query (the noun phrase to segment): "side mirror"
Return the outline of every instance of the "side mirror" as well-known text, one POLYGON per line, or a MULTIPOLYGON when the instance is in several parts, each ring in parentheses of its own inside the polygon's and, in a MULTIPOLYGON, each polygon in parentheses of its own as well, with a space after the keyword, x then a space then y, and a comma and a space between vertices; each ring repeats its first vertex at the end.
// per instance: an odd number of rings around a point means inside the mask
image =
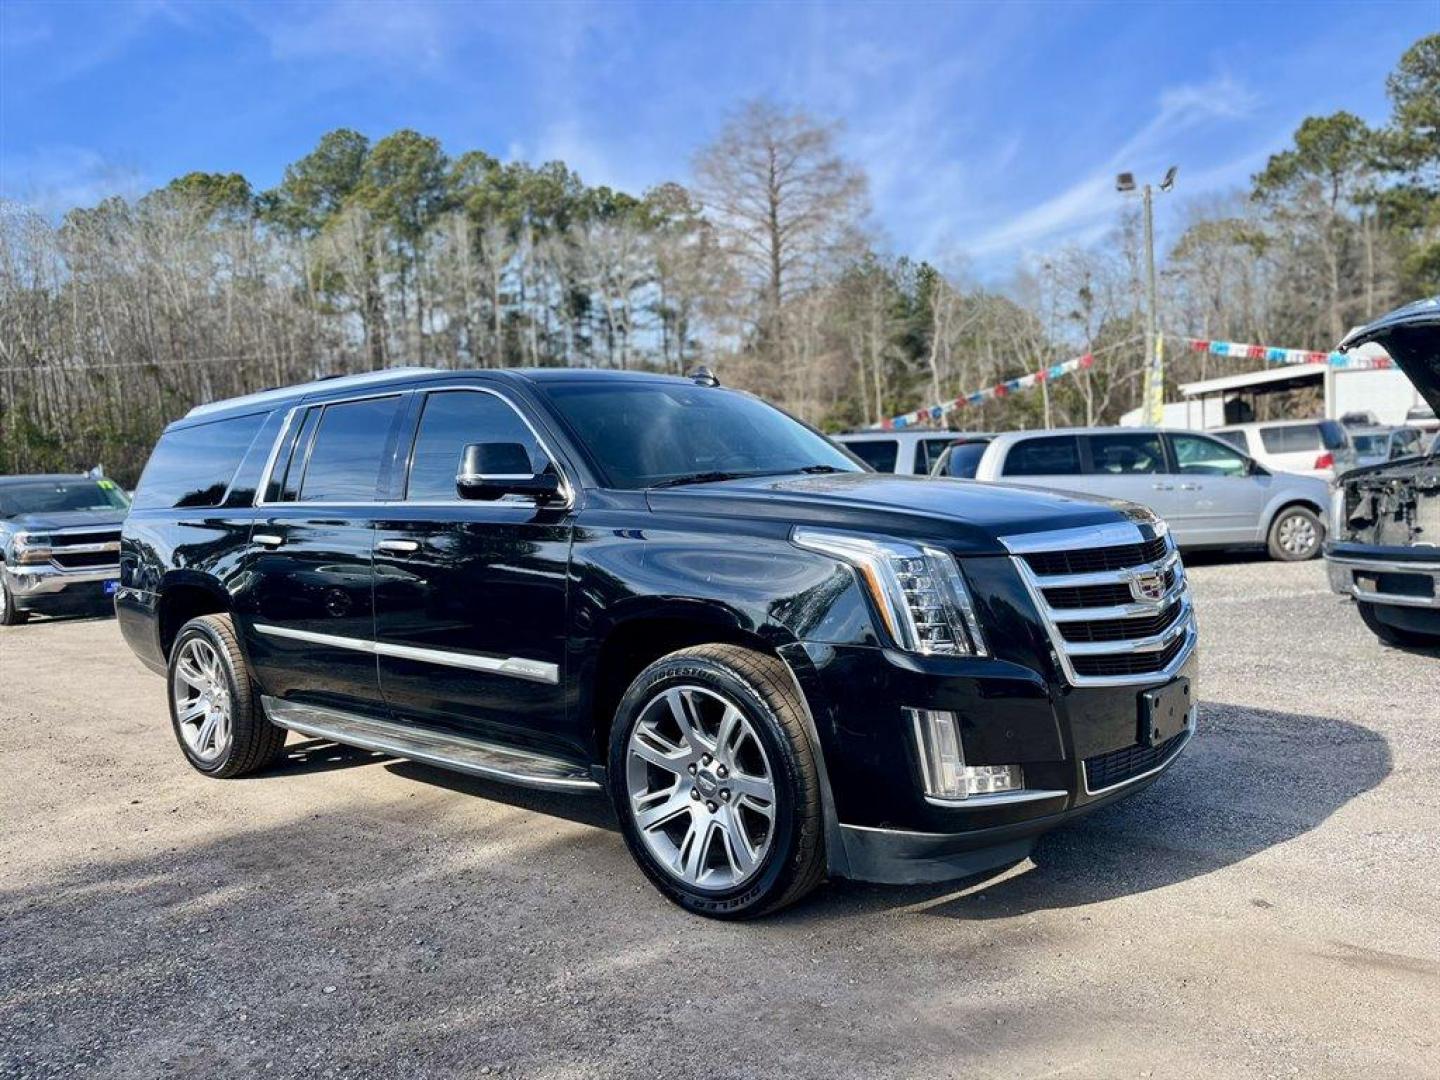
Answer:
POLYGON ((1256 459, 1247 457, 1246 460, 1245 475, 1252 476, 1263 475, 1267 475, 1266 471, 1256 459))
POLYGON ((520 495, 533 498, 538 505, 558 498, 560 490, 559 477, 551 472, 534 474, 528 453, 519 443, 476 443, 465 446, 456 480, 456 490, 461 499, 493 502, 506 495, 520 495))

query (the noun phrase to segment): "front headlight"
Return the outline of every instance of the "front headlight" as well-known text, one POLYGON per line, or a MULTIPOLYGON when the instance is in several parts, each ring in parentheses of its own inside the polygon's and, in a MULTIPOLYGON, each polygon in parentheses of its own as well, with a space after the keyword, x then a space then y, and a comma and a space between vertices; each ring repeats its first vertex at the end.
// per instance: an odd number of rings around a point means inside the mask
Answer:
POLYGON ((1346 509, 1346 489, 1344 483, 1337 483, 1332 486, 1331 495, 1329 533, 1331 539, 1337 541, 1345 539, 1346 509))
POLYGON ((837 558, 854 567, 877 609, 893 642, 901 649, 927 655, 988 655, 969 591, 952 555, 942 550, 885 537, 797 528, 791 538, 797 546, 837 558))
POLYGON ((38 564, 48 562, 52 556, 48 537, 36 534, 21 532, 14 535, 12 546, 14 561, 18 564, 38 564))

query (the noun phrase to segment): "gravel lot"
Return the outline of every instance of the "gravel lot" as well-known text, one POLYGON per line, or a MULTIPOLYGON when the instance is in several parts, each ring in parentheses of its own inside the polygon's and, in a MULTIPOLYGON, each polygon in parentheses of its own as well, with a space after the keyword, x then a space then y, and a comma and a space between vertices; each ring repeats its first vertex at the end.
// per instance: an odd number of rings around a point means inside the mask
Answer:
POLYGON ((1323 566, 1210 559, 1192 569, 1202 624, 1202 726, 1184 760, 1148 792, 1042 840, 1031 862, 987 879, 909 890, 832 883, 797 908, 757 925, 721 925, 686 916, 658 897, 631 862, 603 801, 528 794, 373 755, 292 740, 289 765, 254 779, 210 782, 185 767, 167 723, 162 683, 133 660, 111 621, 36 622, 0 635, 0 1076, 178 1076, 224 1075, 622 1077, 1440 1076, 1440 656, 1384 649, 1325 587, 1323 566))

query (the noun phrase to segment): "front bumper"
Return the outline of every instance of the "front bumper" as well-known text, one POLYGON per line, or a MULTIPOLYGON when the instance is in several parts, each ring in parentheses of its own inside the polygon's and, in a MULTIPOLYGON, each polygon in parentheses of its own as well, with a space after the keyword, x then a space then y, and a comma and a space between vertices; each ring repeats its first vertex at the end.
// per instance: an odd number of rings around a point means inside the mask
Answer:
POLYGON ((1327 545, 1325 556, 1331 589, 1337 593, 1371 603, 1440 611, 1440 558, 1434 549, 1377 549, 1351 544, 1327 545))
POLYGON ((0 567, 13 602, 19 610, 41 612, 103 607, 112 601, 105 584, 120 579, 119 565, 71 570, 62 569, 50 564, 18 565, 4 564, 0 567))
POLYGON ((874 647, 809 645, 789 657, 810 705, 823 751, 834 817, 829 830, 831 874, 860 880, 901 883, 949 880, 1012 863, 1025 856, 1038 835, 1143 789, 1178 759, 1195 731, 1196 715, 1192 706, 1184 731, 1154 750, 1141 744, 1139 695, 1180 677, 1191 681, 1193 700, 1198 699, 1198 657, 1191 643, 1175 670, 1153 677, 1147 685, 1070 686, 1020 665, 995 659, 919 657, 874 647), (1021 765, 1025 786, 1021 791, 954 802, 930 801, 923 792, 923 765, 906 708, 942 710, 957 715, 967 764, 1021 765))
POLYGON ((1023 790, 1012 801, 1016 806, 1029 802, 1037 807, 1037 816, 958 832, 926 832, 840 824, 839 831, 843 848, 844 876, 854 880, 891 884, 925 884, 952 880, 1012 865, 1030 855, 1038 836, 1145 789, 1174 764, 1193 736, 1196 725, 1196 709, 1192 708, 1186 729, 1153 765, 1117 783, 1092 792, 1082 770, 1083 798, 1060 791, 1048 799, 1025 800, 1023 790))

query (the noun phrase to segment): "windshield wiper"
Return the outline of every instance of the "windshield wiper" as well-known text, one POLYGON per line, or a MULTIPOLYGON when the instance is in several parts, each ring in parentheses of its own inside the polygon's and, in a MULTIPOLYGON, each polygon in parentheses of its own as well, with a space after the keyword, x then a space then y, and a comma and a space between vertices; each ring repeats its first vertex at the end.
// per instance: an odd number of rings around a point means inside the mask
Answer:
POLYGON ((835 466, 826 464, 814 464, 795 470, 805 474, 832 474, 854 470, 845 470, 835 466))
POLYGON ((679 476, 660 481, 649 485, 652 489, 694 484, 710 483, 743 478, 766 474, 761 473, 714 471, 710 471, 679 476))

